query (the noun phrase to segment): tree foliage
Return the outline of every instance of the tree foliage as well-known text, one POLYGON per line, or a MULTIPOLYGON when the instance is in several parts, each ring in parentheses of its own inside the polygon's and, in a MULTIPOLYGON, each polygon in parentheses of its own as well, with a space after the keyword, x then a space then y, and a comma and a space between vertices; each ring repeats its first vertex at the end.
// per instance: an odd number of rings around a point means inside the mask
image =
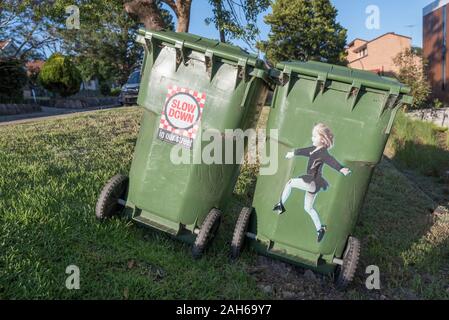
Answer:
POLYGON ((312 60, 322 60, 332 63, 344 63, 346 55, 345 50, 347 30, 340 25, 336 20, 337 16, 337 9, 327 0, 276 0, 272 6, 272 13, 265 16, 265 22, 272 27, 267 41, 258 42, 258 47, 264 52, 269 60, 273 62, 277 62, 287 60, 299 60, 303 61, 312 60))
MULTIPOLYGON (((50 5, 48 0, 0 0, 0 38, 15 38, 26 60, 42 57, 42 59, 50 53, 59 52, 72 57, 84 80, 96 78, 102 82, 124 84, 134 68, 138 67, 143 55, 142 46, 135 42, 138 28, 144 27, 157 30, 164 28, 179 31, 188 31, 192 0, 52 0, 50 5), (80 29, 70 29, 66 23, 69 15, 65 10, 70 6, 78 6, 80 16, 80 29), (174 22, 176 16, 176 27, 174 22)), ((259 32, 257 28, 257 15, 269 6, 269 0, 220 0, 224 9, 224 16, 218 16, 214 9, 218 2, 211 2, 214 15, 209 22, 219 25, 228 39, 241 39, 254 42, 259 32)))
POLYGON ((42 58, 45 54, 45 50, 51 50, 57 41, 57 39, 51 31, 51 22, 41 13, 46 9, 47 1, 39 0, 25 0, 21 1, 13 0, 0 0, 0 39, 12 39, 17 47, 16 51, 13 55, 13 57, 24 60, 34 58, 42 58))
POLYGON ((27 82, 27 75, 23 63, 17 59, 14 58, 10 59, 0 59, 0 102, 20 102, 23 97, 23 89, 27 82))
MULTIPOLYGON (((81 72, 83 79, 87 81, 96 78, 101 81, 112 83, 124 84, 132 70, 138 66, 143 54, 142 46, 135 41, 138 28, 144 27, 124 11, 123 0, 90 0, 86 1, 76 0, 55 0, 51 10, 48 10, 47 15, 53 22, 56 32, 61 40, 61 49, 64 53, 74 57, 73 61, 81 72), (80 29, 67 29, 65 7, 74 4, 79 7, 80 15, 80 29)), ((173 18, 166 9, 161 8, 160 12, 165 25, 170 29, 174 28, 173 18)))
POLYGON ((255 43, 258 39, 260 32, 257 21, 259 15, 267 10, 270 5, 270 0, 241 0, 237 1, 231 0, 209 0, 212 10, 213 16, 205 19, 206 24, 214 24, 220 34, 220 40, 225 43, 227 39, 237 39, 242 40, 251 48, 255 47, 255 43))
POLYGON ((427 61, 420 56, 419 52, 413 49, 406 49, 395 57, 394 60, 395 65, 399 68, 398 79, 411 88, 411 95, 413 96, 414 100, 412 107, 417 108, 423 107, 428 100, 431 91, 431 87, 426 75, 427 61))
POLYGON ((67 97, 76 93, 79 91, 82 79, 80 72, 72 62, 70 58, 58 53, 54 54, 47 60, 39 74, 39 81, 42 86, 48 90, 57 93, 63 97, 67 97))
MULTIPOLYGON (((236 39, 243 40, 250 48, 254 47, 260 31, 257 25, 257 21, 258 15, 266 10, 270 5, 270 0, 207 0, 212 8, 212 17, 205 18, 205 24, 214 24, 220 34, 220 40, 224 42, 228 39, 236 39)), ((168 7, 177 19, 176 32, 188 32, 190 23, 190 17, 192 2, 194 0, 124 0, 125 11, 144 24, 146 28, 153 30, 159 30, 164 29, 166 25, 163 20, 164 14, 163 7, 168 7)))

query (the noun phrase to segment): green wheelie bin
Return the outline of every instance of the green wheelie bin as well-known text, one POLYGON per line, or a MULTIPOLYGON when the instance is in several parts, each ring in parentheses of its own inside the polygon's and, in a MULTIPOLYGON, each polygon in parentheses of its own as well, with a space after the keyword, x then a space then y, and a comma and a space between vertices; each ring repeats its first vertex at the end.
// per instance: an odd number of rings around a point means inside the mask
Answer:
POLYGON ((142 67, 142 77, 137 104, 143 108, 143 116, 129 175, 115 175, 105 186, 97 202, 96 215, 101 219, 121 214, 142 225, 165 232, 180 240, 193 244, 192 255, 198 259, 218 229, 222 213, 232 193, 239 171, 239 161, 230 162, 215 154, 216 150, 209 153, 217 157, 211 162, 202 158, 212 138, 203 139, 206 132, 215 132, 214 139, 221 139, 224 147, 226 138, 225 131, 229 129, 245 129, 251 127, 263 105, 268 91, 267 84, 269 77, 263 61, 237 47, 191 34, 166 31, 150 31, 140 30, 138 41, 145 47, 145 55, 142 67), (187 159, 177 156, 187 153, 187 159))
MULTIPOLYGON (((311 269, 324 274, 335 273, 337 287, 344 288, 352 279, 359 259, 360 243, 352 234, 375 167, 380 161, 397 112, 402 106, 411 103, 410 90, 395 79, 380 76, 373 73, 317 62, 288 62, 279 64, 273 75, 277 82, 268 122, 267 140, 274 139, 279 151, 277 157, 278 169, 276 174, 258 177, 252 208, 243 208, 235 228, 231 249, 233 258, 238 258, 246 238, 258 253, 311 269), (277 129, 277 136, 272 136, 270 129, 277 129)), ((266 143, 269 154, 270 143, 266 143)))

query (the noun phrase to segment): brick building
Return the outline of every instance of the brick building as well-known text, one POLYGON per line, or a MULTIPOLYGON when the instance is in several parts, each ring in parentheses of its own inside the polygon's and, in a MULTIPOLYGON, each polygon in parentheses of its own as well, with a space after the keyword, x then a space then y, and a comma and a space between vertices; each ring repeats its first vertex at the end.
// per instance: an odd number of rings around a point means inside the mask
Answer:
POLYGON ((355 39, 347 46, 346 50, 347 54, 348 66, 352 68, 375 72, 384 75, 390 75, 394 76, 399 71, 393 60, 399 53, 412 48, 412 38, 390 32, 369 41, 361 39, 355 39))
POLYGON ((423 9, 423 55, 428 63, 428 77, 432 87, 433 96, 449 104, 449 85, 447 75, 449 74, 448 55, 446 48, 448 28, 447 19, 449 12, 449 0, 436 0, 423 9))

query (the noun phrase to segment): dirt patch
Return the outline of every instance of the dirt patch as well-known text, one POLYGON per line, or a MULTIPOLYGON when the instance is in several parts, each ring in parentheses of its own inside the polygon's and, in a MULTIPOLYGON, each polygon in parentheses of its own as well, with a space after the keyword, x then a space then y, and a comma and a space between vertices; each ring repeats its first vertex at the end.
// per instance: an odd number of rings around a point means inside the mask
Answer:
POLYGON ((264 257, 259 256, 255 265, 249 268, 248 272, 255 278, 258 283, 258 287, 266 294, 270 296, 274 299, 291 300, 304 300, 315 299, 338 300, 345 299, 344 292, 338 291, 332 283, 331 277, 320 275, 308 270, 264 257))

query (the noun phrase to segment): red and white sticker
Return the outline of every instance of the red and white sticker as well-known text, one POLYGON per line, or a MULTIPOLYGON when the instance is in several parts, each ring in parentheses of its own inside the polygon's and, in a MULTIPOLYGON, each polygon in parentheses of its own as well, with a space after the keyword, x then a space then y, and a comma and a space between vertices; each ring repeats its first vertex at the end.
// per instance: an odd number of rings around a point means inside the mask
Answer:
POLYGON ((198 132, 206 97, 205 93, 200 93, 191 89, 174 86, 169 87, 164 107, 162 111, 158 134, 158 138, 169 143, 180 144, 190 150, 193 146, 193 142, 198 132))

